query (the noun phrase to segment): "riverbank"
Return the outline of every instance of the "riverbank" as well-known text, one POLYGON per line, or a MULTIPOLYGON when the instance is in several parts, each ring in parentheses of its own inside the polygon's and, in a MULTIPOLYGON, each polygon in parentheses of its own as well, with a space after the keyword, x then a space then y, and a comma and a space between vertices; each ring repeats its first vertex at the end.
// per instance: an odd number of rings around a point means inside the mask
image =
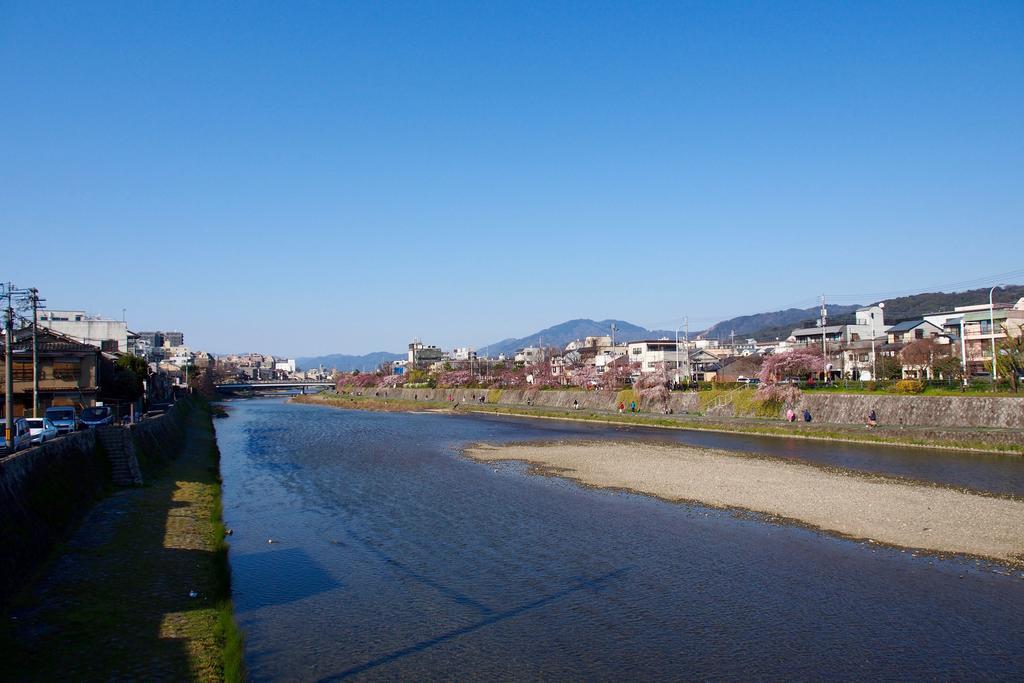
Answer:
POLYGON ((326 393, 292 397, 291 402, 322 405, 346 409, 375 410, 394 412, 421 411, 451 411, 591 422, 614 425, 625 425, 836 441, 998 453, 1024 453, 1024 435, 1020 430, 1002 429, 921 427, 901 425, 881 425, 873 429, 860 425, 797 422, 791 423, 767 419, 735 417, 710 417, 693 414, 620 413, 589 408, 570 410, 534 405, 515 405, 473 402, 461 403, 420 398, 411 400, 394 396, 344 395, 326 393))
POLYGON ((9 611, 0 637, 6 657, 3 667, 17 680, 242 680, 241 637, 233 619, 227 551, 222 521, 219 458, 209 407, 198 402, 186 417, 184 450, 174 459, 147 472, 147 486, 117 491, 99 502, 9 611))
POLYGON ((480 445, 465 450, 467 457, 483 462, 522 461, 530 464, 535 472, 560 476, 587 486, 635 492, 674 502, 694 503, 711 507, 750 511, 846 537, 941 554, 959 554, 980 557, 1016 567, 1024 567, 1024 501, 1015 498, 981 494, 863 473, 705 448, 614 442, 498 446, 480 445))

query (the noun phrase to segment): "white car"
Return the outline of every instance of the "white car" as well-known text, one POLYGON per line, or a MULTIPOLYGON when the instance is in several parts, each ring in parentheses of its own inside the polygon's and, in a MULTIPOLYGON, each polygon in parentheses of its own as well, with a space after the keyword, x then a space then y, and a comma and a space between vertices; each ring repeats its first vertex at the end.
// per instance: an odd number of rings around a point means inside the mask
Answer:
POLYGON ((58 437, 58 431, 55 425, 47 418, 25 418, 28 425, 32 444, 41 444, 58 437))

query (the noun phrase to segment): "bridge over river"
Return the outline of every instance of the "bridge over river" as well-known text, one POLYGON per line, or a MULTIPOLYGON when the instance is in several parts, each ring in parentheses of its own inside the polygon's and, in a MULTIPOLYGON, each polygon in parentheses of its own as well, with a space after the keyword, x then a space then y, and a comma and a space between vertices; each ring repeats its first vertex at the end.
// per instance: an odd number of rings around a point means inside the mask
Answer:
POLYGON ((215 385, 218 392, 228 394, 237 394, 242 393, 247 394, 280 393, 297 391, 302 394, 334 388, 334 383, 329 381, 239 381, 220 383, 215 385))

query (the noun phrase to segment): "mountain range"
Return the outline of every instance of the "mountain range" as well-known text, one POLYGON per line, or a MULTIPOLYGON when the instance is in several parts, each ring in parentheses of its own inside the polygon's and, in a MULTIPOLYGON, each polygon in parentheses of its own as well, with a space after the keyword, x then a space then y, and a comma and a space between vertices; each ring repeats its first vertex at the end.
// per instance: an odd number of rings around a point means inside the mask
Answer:
MULTIPOLYGON (((548 346, 563 347, 571 341, 589 336, 610 335, 614 323, 616 341, 628 341, 642 339, 674 338, 675 330, 652 330, 621 320, 607 320, 573 319, 538 331, 520 338, 509 338, 481 347, 491 358, 503 353, 508 356, 524 346, 548 346)), ((794 328, 814 326, 819 315, 818 306, 804 309, 792 308, 779 311, 740 316, 719 322, 702 332, 691 332, 691 337, 718 338, 725 340, 733 333, 740 339, 752 338, 763 340, 787 337, 794 328)), ((952 293, 932 292, 900 297, 885 300, 885 319, 888 324, 916 318, 929 313, 951 310, 956 306, 988 303, 989 288, 952 293)), ((376 352, 359 356, 339 354, 296 359, 301 368, 312 368, 321 365, 343 371, 376 369, 380 363, 405 358, 405 353, 376 352)), ((855 311, 862 305, 827 305, 830 324, 853 323, 855 311)), ((999 302, 1014 302, 1024 296, 1024 285, 1012 285, 1000 289, 999 302)))

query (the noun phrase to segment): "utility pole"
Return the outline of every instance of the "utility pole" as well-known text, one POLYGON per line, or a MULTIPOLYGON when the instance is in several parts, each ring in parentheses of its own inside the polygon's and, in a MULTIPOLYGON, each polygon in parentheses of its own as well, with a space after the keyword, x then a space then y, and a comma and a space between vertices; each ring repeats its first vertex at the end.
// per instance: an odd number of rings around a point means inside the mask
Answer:
POLYGON ((33 418, 39 418, 39 378, 38 355, 38 338, 37 334, 38 324, 38 309, 41 302, 46 301, 39 299, 38 288, 30 288, 29 291, 33 312, 32 338, 33 388, 33 418))
POLYGON ((5 439, 9 452, 13 452, 13 392, 12 359, 13 313, 12 302, 13 284, 7 283, 5 295, 7 299, 5 326, 5 439))
POLYGON ((684 316, 684 343, 686 350, 686 361, 687 369, 686 376, 688 382, 692 382, 692 368, 689 356, 688 335, 688 316, 684 316))
POLYGON ((824 293, 821 296, 821 315, 822 337, 823 361, 823 381, 827 382, 828 376, 827 363, 828 359, 826 343, 826 333, 825 329, 827 325, 827 311, 824 293))

